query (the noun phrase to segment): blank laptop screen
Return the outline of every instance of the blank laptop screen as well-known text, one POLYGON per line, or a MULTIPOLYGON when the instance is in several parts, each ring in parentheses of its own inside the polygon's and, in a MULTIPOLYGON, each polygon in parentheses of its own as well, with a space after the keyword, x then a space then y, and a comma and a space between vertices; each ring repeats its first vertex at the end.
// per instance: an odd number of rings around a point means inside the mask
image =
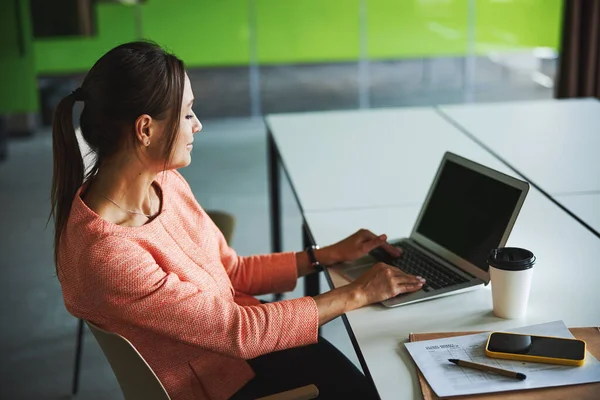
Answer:
POLYGON ((498 247, 520 196, 521 190, 508 185, 448 160, 445 164, 430 198, 426 209, 416 230, 420 234, 483 270, 488 271, 487 257, 491 249, 498 247))

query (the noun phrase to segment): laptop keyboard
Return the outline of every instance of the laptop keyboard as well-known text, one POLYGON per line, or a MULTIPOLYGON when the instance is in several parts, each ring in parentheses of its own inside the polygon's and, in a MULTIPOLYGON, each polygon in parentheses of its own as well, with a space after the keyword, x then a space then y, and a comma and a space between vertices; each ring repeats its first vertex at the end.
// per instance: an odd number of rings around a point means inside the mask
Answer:
MULTIPOLYGON (((397 267, 407 274, 420 276, 426 279, 426 283, 423 287, 423 290, 427 291, 444 288, 469 281, 468 280, 446 267, 442 264, 419 251, 414 247, 406 242, 395 245, 403 251, 402 255, 397 258, 392 258, 388 255, 384 261, 392 265, 397 267)), ((380 247, 379 251, 375 252, 374 256, 379 259, 381 258, 381 252, 388 254, 380 247)))

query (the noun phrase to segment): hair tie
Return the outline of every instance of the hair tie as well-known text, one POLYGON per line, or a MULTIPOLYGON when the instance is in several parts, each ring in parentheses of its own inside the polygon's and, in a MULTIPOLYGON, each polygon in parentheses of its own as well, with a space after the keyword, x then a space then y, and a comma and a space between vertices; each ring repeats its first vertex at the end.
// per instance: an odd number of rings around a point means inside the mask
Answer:
POLYGON ((74 98, 75 101, 84 101, 83 91, 81 87, 76 88, 71 94, 74 98))

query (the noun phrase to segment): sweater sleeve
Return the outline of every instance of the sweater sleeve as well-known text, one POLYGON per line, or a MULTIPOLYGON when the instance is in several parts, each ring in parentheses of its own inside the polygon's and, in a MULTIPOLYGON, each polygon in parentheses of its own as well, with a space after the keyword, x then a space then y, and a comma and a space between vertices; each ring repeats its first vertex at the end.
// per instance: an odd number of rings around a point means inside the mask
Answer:
POLYGON ((253 306, 241 306, 236 304, 232 298, 224 295, 210 285, 203 287, 181 280, 176 274, 165 272, 155 261, 152 255, 135 243, 115 236, 100 241, 91 247, 82 261, 85 271, 85 290, 93 298, 98 311, 108 319, 146 329, 192 345, 239 358, 250 359, 271 352, 316 343, 318 333, 318 312, 315 301, 310 297, 253 306))
POLYGON ((235 289, 251 295, 256 295, 274 293, 281 293, 294 290, 298 277, 295 253, 291 252, 248 256, 246 257, 238 256, 234 249, 228 246, 223 239, 220 244, 221 261, 230 278, 232 285, 235 289))

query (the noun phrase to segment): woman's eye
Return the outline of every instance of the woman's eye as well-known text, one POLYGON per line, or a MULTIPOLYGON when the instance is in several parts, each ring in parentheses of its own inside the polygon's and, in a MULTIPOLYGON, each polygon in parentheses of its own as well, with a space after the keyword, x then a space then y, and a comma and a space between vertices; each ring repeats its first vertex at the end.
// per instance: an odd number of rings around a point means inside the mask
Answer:
POLYGON ((185 116, 186 120, 187 118, 188 120, 193 118, 195 116, 193 115, 189 114, 185 116))

